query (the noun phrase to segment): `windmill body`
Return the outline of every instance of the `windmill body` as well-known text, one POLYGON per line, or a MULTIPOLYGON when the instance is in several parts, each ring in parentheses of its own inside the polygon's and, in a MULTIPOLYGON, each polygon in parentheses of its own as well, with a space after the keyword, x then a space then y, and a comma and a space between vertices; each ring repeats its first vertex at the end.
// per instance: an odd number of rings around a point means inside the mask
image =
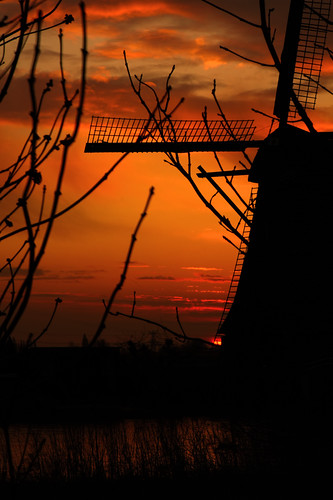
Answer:
POLYGON ((325 408, 331 416, 332 407, 333 361, 332 300, 331 284, 333 276, 331 258, 332 179, 333 133, 317 133, 310 122, 309 132, 288 124, 291 116, 304 115, 305 108, 313 109, 315 105, 326 33, 330 2, 308 2, 293 0, 291 5, 276 97, 274 113, 279 119, 279 127, 262 142, 254 159, 248 179, 258 185, 256 204, 250 231, 248 247, 234 300, 224 321, 220 323, 217 335, 222 336, 228 367, 234 378, 242 381, 236 389, 247 391, 250 397, 263 397, 264 387, 275 388, 274 397, 280 392, 280 403, 289 399, 290 404, 302 395, 312 407, 325 408))
POLYGON ((331 297, 332 268, 330 257, 332 198, 331 161, 333 154, 333 142, 330 134, 314 135, 295 127, 288 126, 278 129, 266 139, 256 155, 248 180, 258 183, 258 192, 247 251, 236 295, 228 315, 222 326, 226 350, 232 350, 234 359, 244 366, 244 355, 250 364, 258 363, 262 366, 275 359, 276 364, 285 367, 285 362, 298 369, 315 360, 333 354, 333 348, 331 297))

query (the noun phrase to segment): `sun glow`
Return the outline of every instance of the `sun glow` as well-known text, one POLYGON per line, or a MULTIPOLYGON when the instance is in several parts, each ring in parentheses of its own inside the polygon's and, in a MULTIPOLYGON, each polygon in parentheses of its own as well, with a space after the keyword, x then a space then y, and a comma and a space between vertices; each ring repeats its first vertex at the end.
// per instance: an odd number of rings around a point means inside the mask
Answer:
POLYGON ((218 346, 222 346, 222 337, 221 336, 214 338, 213 343, 213 344, 218 346))

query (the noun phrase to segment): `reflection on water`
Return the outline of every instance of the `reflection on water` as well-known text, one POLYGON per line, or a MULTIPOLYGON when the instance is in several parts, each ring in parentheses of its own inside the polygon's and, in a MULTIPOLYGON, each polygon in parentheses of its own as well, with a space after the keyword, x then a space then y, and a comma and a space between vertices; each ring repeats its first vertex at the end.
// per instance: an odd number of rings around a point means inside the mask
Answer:
POLYGON ((255 468, 272 465, 277 456, 272 452, 272 443, 267 429, 257 429, 223 420, 191 419, 179 420, 126 420, 105 425, 76 425, 29 427, 25 426, 14 426, 9 429, 8 440, 3 431, 0 438, 0 472, 3 479, 10 474, 10 465, 20 474, 34 479, 45 478, 77 479, 82 477, 118 479, 125 477, 166 477, 171 478, 180 473, 204 472, 212 472, 228 468, 255 468))

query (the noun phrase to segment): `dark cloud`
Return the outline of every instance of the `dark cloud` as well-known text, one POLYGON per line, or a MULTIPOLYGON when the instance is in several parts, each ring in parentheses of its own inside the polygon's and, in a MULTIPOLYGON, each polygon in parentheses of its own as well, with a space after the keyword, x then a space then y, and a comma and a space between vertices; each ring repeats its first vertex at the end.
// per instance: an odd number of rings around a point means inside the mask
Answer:
MULTIPOLYGON (((25 277, 27 274, 28 270, 25 268, 21 268, 17 270, 14 266, 12 270, 15 276, 19 278, 21 277, 25 277)), ((10 271, 9 267, 6 267, 1 271, 0 275, 0 279, 7 279, 11 277, 12 275, 11 271, 10 271)), ((36 278, 42 278, 48 275, 49 271, 39 268, 37 268, 34 274, 36 278)))
POLYGON ((140 280, 163 280, 172 281, 176 279, 176 278, 169 276, 157 275, 155 276, 142 276, 137 278, 140 280))
MULTIPOLYGON (((35 273, 35 279, 42 280, 72 281, 91 280, 96 278, 96 276, 104 272, 103 270, 92 270, 88 273, 87 270, 70 270, 54 272, 46 269, 38 268, 35 273)), ((4 278, 8 279, 11 275, 8 267, 2 270, 0 275, 0 279, 4 278)), ((17 271, 16 277, 20 278, 25 277, 27 273, 27 269, 23 268, 17 271)), ((15 274, 15 267, 13 271, 15 274)))
MULTIPOLYGON (((101 302, 93 295, 89 295, 89 293, 79 293, 64 291, 60 293, 63 303, 72 301, 85 302, 90 302, 96 304, 96 302, 101 302)), ((55 299, 59 297, 59 293, 47 292, 32 292, 32 300, 41 299, 45 299, 49 302, 49 299, 55 299)))
POLYGON ((204 274, 200 274, 200 278, 207 281, 214 282, 227 282, 231 280, 220 275, 204 274))
POLYGON ((92 280, 96 278, 96 276, 94 273, 88 274, 85 272, 71 271, 67 271, 69 272, 61 272, 57 274, 51 274, 47 277, 43 277, 43 279, 55 280, 64 281, 71 281, 92 280))
POLYGON ((141 262, 135 261, 131 261, 129 265, 129 267, 136 268, 148 268, 151 266, 149 265, 141 262))

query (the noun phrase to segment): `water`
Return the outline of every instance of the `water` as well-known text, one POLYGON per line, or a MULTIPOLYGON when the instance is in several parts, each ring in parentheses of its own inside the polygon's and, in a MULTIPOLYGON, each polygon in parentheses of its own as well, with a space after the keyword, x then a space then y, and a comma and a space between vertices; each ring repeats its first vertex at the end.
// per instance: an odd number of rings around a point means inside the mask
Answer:
POLYGON ((171 478, 176 474, 185 474, 205 471, 210 472, 231 468, 237 469, 266 466, 269 460, 272 464, 276 458, 271 456, 271 449, 268 445, 267 433, 248 426, 232 423, 226 420, 196 419, 164 420, 139 420, 118 421, 107 425, 93 425, 13 426, 9 428, 7 443, 5 432, 0 433, 0 473, 3 478, 10 476, 10 460, 15 474, 37 480, 44 478, 61 479, 100 478, 117 479, 127 477, 138 477, 171 478))

